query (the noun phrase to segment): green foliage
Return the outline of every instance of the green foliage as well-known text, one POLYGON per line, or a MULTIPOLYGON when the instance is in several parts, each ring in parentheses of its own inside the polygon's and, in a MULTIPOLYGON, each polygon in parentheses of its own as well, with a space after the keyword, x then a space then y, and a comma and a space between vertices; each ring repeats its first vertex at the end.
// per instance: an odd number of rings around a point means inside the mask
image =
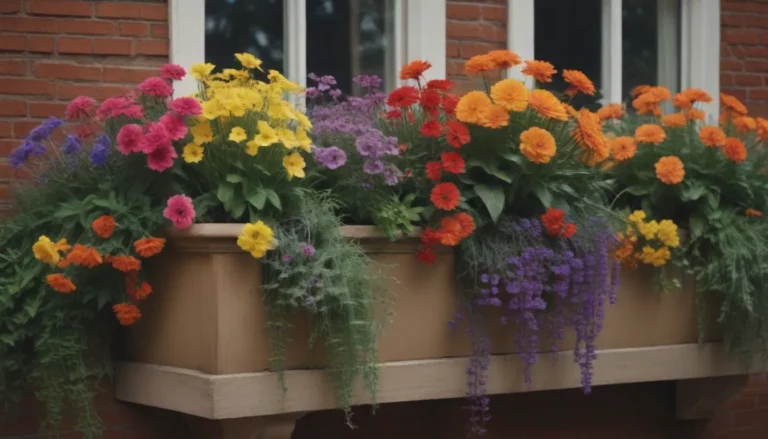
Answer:
POLYGON ((402 201, 395 195, 388 201, 381 203, 373 217, 374 223, 378 225, 390 239, 395 239, 404 234, 408 234, 414 231, 415 224, 419 223, 421 219, 421 214, 426 210, 422 207, 411 206, 415 199, 415 194, 411 194, 404 197, 402 201))

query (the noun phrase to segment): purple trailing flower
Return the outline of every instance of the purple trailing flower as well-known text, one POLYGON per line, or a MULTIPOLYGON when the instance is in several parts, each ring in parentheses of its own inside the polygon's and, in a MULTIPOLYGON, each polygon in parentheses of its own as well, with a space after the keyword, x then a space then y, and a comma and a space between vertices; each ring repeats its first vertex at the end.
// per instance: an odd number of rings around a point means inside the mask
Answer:
POLYGON ((376 159, 369 159, 365 161, 363 168, 364 172, 372 175, 379 174, 384 171, 385 167, 384 163, 380 160, 376 159))
POLYGON ((316 161, 325 167, 332 170, 344 166, 347 160, 347 155, 343 150, 335 146, 324 148, 316 148, 314 154, 316 161))
POLYGON ((62 151, 67 155, 74 155, 78 154, 81 150, 82 144, 78 136, 74 135, 68 135, 62 147, 62 151))
POLYGON ((111 142, 107 135, 102 134, 96 138, 95 142, 92 148, 90 153, 90 157, 91 163, 95 166, 103 166, 106 162, 108 158, 109 154, 109 149, 111 142))

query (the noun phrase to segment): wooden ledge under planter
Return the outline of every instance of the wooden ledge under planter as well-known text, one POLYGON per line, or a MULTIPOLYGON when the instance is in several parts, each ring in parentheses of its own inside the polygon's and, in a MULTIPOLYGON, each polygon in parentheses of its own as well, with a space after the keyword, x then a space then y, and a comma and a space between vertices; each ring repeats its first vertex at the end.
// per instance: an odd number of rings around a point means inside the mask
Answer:
MULTIPOLYGON (((127 331, 127 361, 117 365, 116 398, 126 401, 173 410, 219 422, 203 437, 250 438, 260 431, 268 437, 289 437, 293 421, 304 412, 337 407, 332 388, 323 371, 322 345, 308 349, 308 316, 298 314, 286 358, 286 392, 279 386, 277 373, 268 371, 269 346, 265 327, 266 313, 262 300, 260 264, 235 245, 242 224, 203 224, 169 235, 168 249, 149 265, 155 292, 142 306, 143 318, 127 331)), ((692 288, 676 293, 653 292, 650 280, 637 272, 622 272, 617 305, 606 306, 604 326, 597 343, 598 358, 594 365, 594 385, 678 380, 678 415, 687 419, 704 416, 739 383, 748 369, 727 354, 715 339, 699 345, 692 288)), ((419 242, 412 238, 392 243, 372 226, 343 227, 344 235, 360 241, 368 253, 387 268, 396 297, 393 316, 379 342, 380 378, 379 403, 462 397, 466 395, 466 371, 472 347, 464 331, 447 327, 456 310, 453 253, 440 254, 437 263, 425 266, 414 257, 419 242)), ((559 345, 560 356, 541 354, 533 370, 533 386, 523 384, 523 365, 508 334, 501 328, 490 333, 492 358, 486 389, 491 394, 580 387, 581 372, 572 359, 573 335, 569 333, 559 345)), ((360 384, 354 391, 354 404, 372 403, 360 384)))

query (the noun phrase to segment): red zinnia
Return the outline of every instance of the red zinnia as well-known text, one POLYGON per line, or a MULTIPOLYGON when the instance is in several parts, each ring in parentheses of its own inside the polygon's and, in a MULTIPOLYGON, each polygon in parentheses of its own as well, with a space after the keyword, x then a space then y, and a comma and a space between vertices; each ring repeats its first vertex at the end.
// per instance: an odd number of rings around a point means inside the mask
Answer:
POLYGON ((440 183, 431 190, 430 199, 436 208, 448 211, 454 210, 458 206, 460 199, 460 194, 458 189, 454 183, 440 183))
POLYGON ((577 233, 577 228, 575 224, 571 222, 566 225, 563 231, 563 236, 566 238, 570 238, 575 235, 576 231, 577 233))
POLYGON ((565 225, 565 213, 562 209, 549 208, 541 217, 541 221, 545 228, 547 233, 552 236, 559 236, 562 232, 563 228, 565 225))
POLYGON ((456 121, 448 121, 446 127, 446 140, 448 144, 456 148, 459 148, 470 141, 470 137, 469 132, 467 126, 460 122, 456 121))
POLYGON ((426 247, 418 251, 417 256, 422 263, 430 264, 434 263, 436 259, 436 256, 431 248, 426 247))
POLYGON ((406 108, 418 102, 419 100, 419 91, 415 87, 409 86, 403 86, 392 91, 388 97, 386 102, 388 106, 406 108))
POLYGON ((445 79, 435 79, 427 82, 426 87, 428 89, 434 90, 447 91, 451 89, 454 85, 452 81, 445 79))
POLYGON ((440 237, 441 244, 448 246, 456 246, 461 240, 463 234, 461 224, 457 219, 449 217, 444 217, 441 221, 440 228, 438 234, 440 237))
POLYGON ((445 171, 449 173, 457 174, 465 172, 465 163, 461 155, 456 152, 446 152, 441 154, 441 160, 442 166, 445 171))
POLYGON ((438 162, 430 162, 426 164, 426 175, 429 180, 436 181, 440 180, 442 173, 442 163, 438 162))
POLYGON ((468 214, 464 212, 460 212, 454 216, 461 226, 461 237, 465 238, 472 234, 476 226, 473 218, 468 214))
POLYGON ((442 105, 445 112, 448 114, 454 115, 456 107, 459 101, 459 97, 455 95, 446 93, 442 98, 442 105))
POLYGON ((442 132, 442 128, 438 121, 434 120, 427 121, 421 126, 420 131, 423 136, 428 137, 437 138, 441 136, 442 132))
POLYGON ((421 94, 420 100, 420 104, 424 109, 431 108, 429 109, 436 108, 441 104, 441 98, 438 92, 434 90, 430 89, 424 89, 421 94))
POLYGON ((399 119, 402 115, 402 112, 398 109, 396 108, 387 112, 386 112, 385 116, 387 120, 399 119))
POLYGON ((436 245, 440 242, 440 238, 437 232, 430 228, 426 228, 422 234, 421 239, 422 244, 426 246, 436 245))

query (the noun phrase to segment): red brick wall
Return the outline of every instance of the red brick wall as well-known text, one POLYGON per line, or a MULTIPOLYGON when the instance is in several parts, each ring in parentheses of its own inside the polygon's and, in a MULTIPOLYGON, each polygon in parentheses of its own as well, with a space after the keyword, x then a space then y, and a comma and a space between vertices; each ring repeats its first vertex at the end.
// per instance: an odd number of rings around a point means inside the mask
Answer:
POLYGON ((470 78, 463 72, 463 65, 466 60, 473 56, 485 53, 491 50, 506 48, 507 34, 506 28, 507 16, 506 0, 475 0, 467 1, 447 0, 447 22, 446 26, 447 34, 447 64, 446 69, 448 77, 464 89, 477 85, 478 77, 470 78))

